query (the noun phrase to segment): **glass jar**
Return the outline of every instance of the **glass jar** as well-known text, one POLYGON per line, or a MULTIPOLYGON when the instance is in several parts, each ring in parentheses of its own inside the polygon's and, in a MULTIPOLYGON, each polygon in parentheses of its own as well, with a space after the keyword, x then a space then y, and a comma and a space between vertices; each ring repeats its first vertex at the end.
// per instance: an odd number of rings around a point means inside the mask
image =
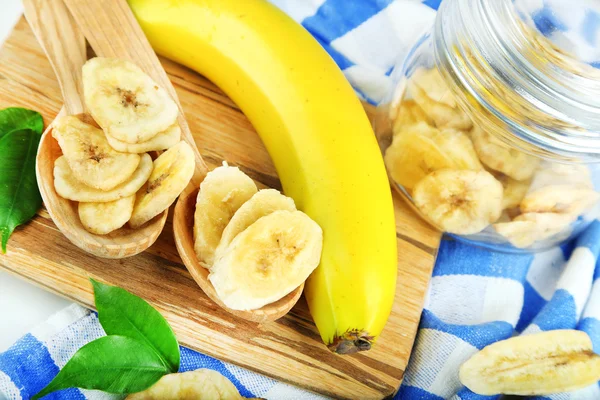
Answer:
POLYGON ((600 21, 600 4, 584 0, 560 1, 504 0, 443 0, 434 27, 419 40, 405 59, 394 68, 391 77, 395 87, 379 106, 374 125, 391 182, 423 218, 439 229, 465 241, 497 250, 514 252, 542 250, 561 243, 582 231, 597 216, 600 182, 597 165, 600 160, 600 70, 596 69, 600 64, 600 30, 596 31, 594 21, 600 21))

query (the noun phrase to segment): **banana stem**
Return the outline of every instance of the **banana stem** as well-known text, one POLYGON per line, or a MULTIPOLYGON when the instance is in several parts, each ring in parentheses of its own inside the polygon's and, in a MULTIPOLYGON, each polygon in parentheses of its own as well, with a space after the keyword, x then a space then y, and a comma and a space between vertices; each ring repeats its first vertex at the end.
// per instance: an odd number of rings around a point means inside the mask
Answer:
POLYGON ((349 330, 340 336, 336 336, 333 341, 328 347, 333 352, 340 354, 353 354, 362 351, 366 351, 370 349, 375 338, 369 335, 368 332, 356 330, 349 330))

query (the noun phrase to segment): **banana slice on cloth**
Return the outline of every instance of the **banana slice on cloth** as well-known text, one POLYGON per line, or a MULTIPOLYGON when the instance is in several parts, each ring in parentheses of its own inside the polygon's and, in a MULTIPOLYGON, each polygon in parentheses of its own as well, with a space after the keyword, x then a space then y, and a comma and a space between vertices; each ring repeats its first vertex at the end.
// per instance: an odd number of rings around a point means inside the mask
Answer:
POLYGON ((121 141, 134 144, 148 141, 159 133, 164 131, 174 124, 178 115, 178 107, 165 90, 156 83, 137 66, 129 61, 111 58, 96 57, 87 61, 82 70, 82 76, 85 102, 92 116, 107 134, 121 141))
POLYGON ((114 150, 108 143, 102 130, 84 122, 74 116, 65 116, 54 122, 52 133, 53 137, 57 140, 65 158, 75 178, 82 183, 95 189, 110 190, 129 179, 137 168, 140 162, 140 156, 136 154, 128 154, 114 150))
POLYGON ((387 167, 393 180, 407 189, 410 190, 430 172, 446 168, 454 168, 455 166, 451 158, 447 155, 436 145, 432 139, 423 134, 424 129, 434 134, 438 131, 423 123, 409 127, 404 133, 395 137, 392 144, 386 151, 384 159, 387 167))
POLYGON ((275 189, 265 189, 257 192, 237 210, 223 231, 219 244, 215 252, 215 258, 218 259, 224 253, 236 236, 246 229, 259 219, 274 212, 280 210, 291 211, 296 211, 295 202, 290 198, 285 196, 275 189))
POLYGON ((204 267, 210 269, 214 263, 215 251, 221 240, 223 232, 237 210, 255 194, 258 190, 254 181, 238 168, 225 164, 209 172, 200 186, 197 198, 194 227, 194 241, 195 251, 200 261, 204 267))
POLYGON ((394 136, 403 132, 409 126, 424 122, 433 127, 433 122, 414 100, 406 100, 400 104, 397 116, 393 123, 393 132, 394 136))
POLYGON ((302 284, 319 264, 321 254, 323 234, 319 225, 299 210, 294 212, 279 210, 259 219, 235 238, 212 268, 209 277, 219 297, 227 307, 236 310, 250 310, 257 309, 280 299, 302 284))
POLYGON ((576 390, 592 385, 600 380, 600 356, 594 353, 591 340, 585 332, 573 330, 554 330, 535 334, 515 337, 489 345, 474 355, 461 366, 459 373, 460 381, 473 392, 482 395, 508 394, 525 396, 532 395, 544 395, 576 390))
POLYGON ((194 152, 186 142, 182 141, 162 154, 154 161, 152 173, 146 183, 137 193, 134 207, 131 218, 129 222, 130 226, 135 229, 141 226, 168 208, 185 188, 189 182, 193 175, 195 167, 194 152))
POLYGON ((102 203, 88 203, 80 202, 78 205, 78 213, 81 221, 85 229, 93 234, 104 235, 120 228, 127 223, 131 217, 136 196, 132 195, 115 201, 102 203))
POLYGON ((470 130, 473 125, 471 119, 462 109, 458 107, 452 94, 447 88, 433 90, 432 88, 425 89, 418 83, 425 84, 420 80, 416 82, 414 79, 409 79, 407 86, 410 94, 414 100, 435 124, 436 128, 453 128, 461 130, 470 130), (432 90, 430 93, 426 90, 432 90))
POLYGON ((582 185, 557 184, 543 187, 539 189, 529 192, 523 199, 520 204, 520 208, 523 213, 555 213, 568 214, 576 217, 584 213, 593 207, 600 199, 600 194, 589 188, 582 185))
POLYGON ((501 183, 494 178, 489 172, 483 170, 479 171, 446 169, 433 172, 417 183, 414 189, 412 197, 417 208, 430 220, 443 231, 458 234, 472 234, 480 232, 500 217, 502 212, 503 189, 501 183))
POLYGON ((464 132, 449 128, 439 131, 441 132, 432 138, 434 142, 453 162, 457 169, 462 169, 479 170, 483 169, 476 152, 470 139, 464 132))
POLYGON ((243 400, 234 384, 218 372, 210 369, 199 369, 197 370, 165 375, 152 386, 144 391, 129 395, 126 399, 129 400, 243 400))
POLYGON ((92 188, 82 183, 76 179, 68 164, 65 156, 61 156, 55 161, 54 170, 54 183, 56 192, 63 198, 75 201, 84 202, 109 202, 134 195, 144 184, 151 175, 153 168, 152 158, 147 154, 142 154, 138 168, 128 180, 108 191, 92 188))
POLYGON ((526 213, 518 216, 509 222, 502 222, 494 224, 494 228, 498 234, 504 237, 514 246, 518 248, 526 248, 531 246, 537 242, 544 240, 561 233, 567 238, 571 232, 570 224, 576 219, 574 217, 566 214, 548 213, 526 213))
POLYGON ((519 181, 500 173, 492 173, 497 180, 501 183, 504 189, 503 200, 503 204, 502 202, 503 209, 510 209, 518 207, 530 188, 531 180, 519 181))
POLYGON ((471 131, 471 137, 473 141, 474 147, 482 163, 494 170, 502 173, 516 180, 526 180, 532 177, 539 164, 539 159, 535 157, 528 155, 518 150, 509 147, 480 128, 475 126, 471 131))
POLYGON ((110 146, 117 151, 129 153, 144 153, 152 151, 158 151, 167 149, 179 143, 181 136, 181 130, 178 124, 176 123, 164 131, 159 133, 147 141, 135 144, 128 143, 117 139, 107 134, 106 138, 110 146))

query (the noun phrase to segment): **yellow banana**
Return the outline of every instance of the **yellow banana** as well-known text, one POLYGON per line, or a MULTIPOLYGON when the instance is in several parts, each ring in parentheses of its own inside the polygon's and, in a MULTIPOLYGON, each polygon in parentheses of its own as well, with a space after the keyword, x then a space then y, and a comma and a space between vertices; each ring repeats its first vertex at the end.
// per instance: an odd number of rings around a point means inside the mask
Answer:
POLYGON ((195 70, 213 81, 236 102, 256 128, 274 162, 285 193, 294 199, 298 207, 316 221, 324 231, 323 251, 320 265, 307 281, 305 293, 310 310, 324 342, 334 351, 345 354, 368 349, 385 325, 393 304, 397 271, 397 250, 392 198, 381 155, 368 119, 357 97, 336 64, 307 31, 275 6, 263 0, 127 0, 154 48, 160 54, 195 70))

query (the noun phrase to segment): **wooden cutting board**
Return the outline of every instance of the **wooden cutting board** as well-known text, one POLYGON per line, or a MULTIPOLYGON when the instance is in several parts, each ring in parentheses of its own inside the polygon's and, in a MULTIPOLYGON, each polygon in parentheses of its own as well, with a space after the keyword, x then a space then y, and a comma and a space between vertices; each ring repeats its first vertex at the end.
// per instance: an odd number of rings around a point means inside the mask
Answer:
MULTIPOLYGON (((7 254, 0 256, 0 267, 47 290, 89 307, 93 306, 92 288, 87 278, 93 277, 124 288, 148 300, 167 318, 182 345, 295 385, 336 398, 375 399, 393 395, 399 387, 409 358, 441 235, 420 220, 396 194, 395 203, 399 258, 397 292, 392 314, 383 333, 371 351, 350 356, 339 356, 328 351, 322 343, 303 298, 287 316, 275 322, 261 325, 240 320, 223 311, 205 296, 182 264, 175 247, 171 224, 167 224, 158 242, 143 254, 128 259, 110 260, 96 258, 83 252, 69 242, 57 229, 44 209, 28 224, 17 229, 9 241, 7 254)), ((264 185, 280 189, 280 184, 269 156, 252 126, 232 101, 210 82, 192 71, 167 60, 161 59, 173 82, 202 156, 211 167, 218 166, 224 158, 231 164, 239 166, 254 179, 264 185)), ((46 123, 52 121, 61 107, 61 95, 52 70, 24 19, 21 19, 0 51, 0 109, 11 106, 27 107, 41 112, 46 123)))

